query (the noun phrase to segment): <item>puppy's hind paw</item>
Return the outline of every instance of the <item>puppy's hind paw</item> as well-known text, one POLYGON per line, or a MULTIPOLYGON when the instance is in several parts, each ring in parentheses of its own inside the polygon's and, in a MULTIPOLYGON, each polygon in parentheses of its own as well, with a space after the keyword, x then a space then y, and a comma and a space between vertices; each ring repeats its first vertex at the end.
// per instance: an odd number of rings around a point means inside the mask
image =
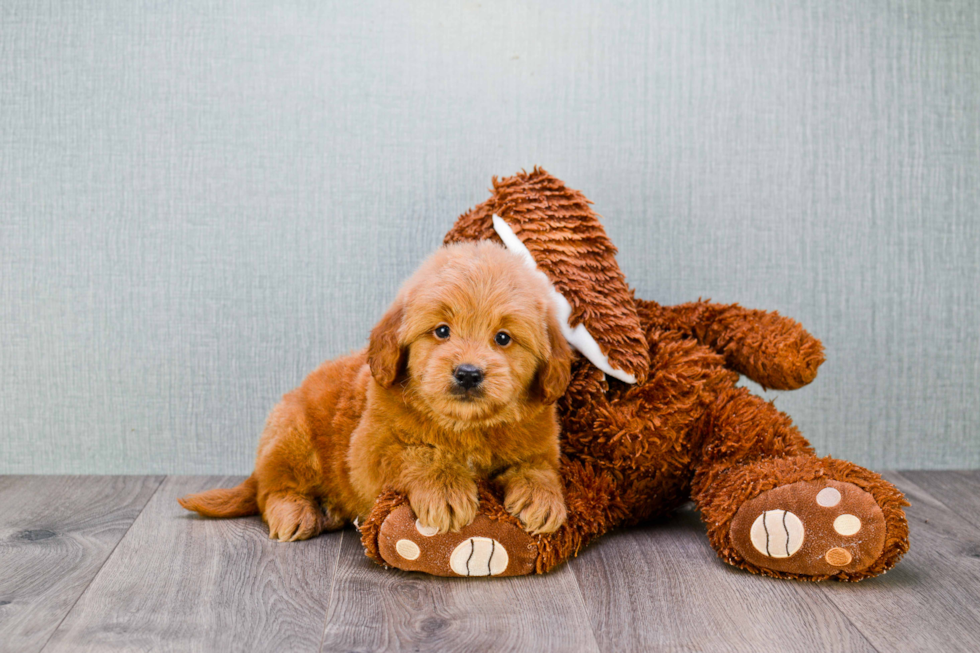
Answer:
POLYGON ((324 528, 328 519, 312 499, 298 494, 280 494, 270 496, 267 500, 263 516, 269 527, 269 537, 280 542, 289 542, 309 539, 318 535, 324 528))

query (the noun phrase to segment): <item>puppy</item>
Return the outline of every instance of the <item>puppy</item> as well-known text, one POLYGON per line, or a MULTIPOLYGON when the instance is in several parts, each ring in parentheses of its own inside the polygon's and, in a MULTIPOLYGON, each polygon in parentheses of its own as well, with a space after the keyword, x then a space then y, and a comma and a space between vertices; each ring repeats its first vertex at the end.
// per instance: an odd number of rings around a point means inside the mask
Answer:
POLYGON ((272 537, 281 541, 303 540, 367 515, 384 487, 404 492, 421 525, 446 533, 471 523, 478 510, 477 482, 491 478, 503 488, 506 508, 534 534, 555 531, 567 517, 559 477, 559 427, 554 404, 569 384, 571 354, 552 307, 549 281, 515 254, 487 241, 446 246, 432 255, 402 287, 395 301, 371 334, 367 350, 323 364, 273 409, 259 443, 254 473, 237 488, 212 490, 180 499, 181 506, 209 517, 230 517, 261 513, 272 537))

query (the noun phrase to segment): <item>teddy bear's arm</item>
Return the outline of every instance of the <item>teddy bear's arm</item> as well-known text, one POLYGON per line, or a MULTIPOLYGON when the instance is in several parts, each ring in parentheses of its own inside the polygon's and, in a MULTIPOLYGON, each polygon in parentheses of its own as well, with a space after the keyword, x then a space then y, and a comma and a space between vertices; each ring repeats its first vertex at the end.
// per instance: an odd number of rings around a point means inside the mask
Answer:
POLYGON ((810 383, 816 376, 818 367, 824 362, 823 344, 810 334, 795 320, 780 315, 776 312, 744 308, 737 304, 718 304, 701 301, 666 307, 652 302, 637 300, 639 311, 645 317, 644 322, 658 328, 684 331, 724 356, 728 367, 765 387, 780 390, 792 390, 810 383))

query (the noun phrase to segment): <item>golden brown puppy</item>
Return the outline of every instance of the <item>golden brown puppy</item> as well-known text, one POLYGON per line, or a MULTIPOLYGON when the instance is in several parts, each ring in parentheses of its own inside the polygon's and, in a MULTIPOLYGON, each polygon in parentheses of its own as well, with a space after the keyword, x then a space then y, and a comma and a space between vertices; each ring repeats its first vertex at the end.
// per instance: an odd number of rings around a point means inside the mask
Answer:
POLYGON ((255 472, 237 488, 212 490, 180 499, 181 506, 209 517, 227 517, 261 513, 273 537, 283 541, 303 540, 368 515, 379 492, 387 486, 405 493, 422 526, 445 532, 466 526, 477 515, 477 480, 494 479, 504 488, 506 508, 535 533, 555 531, 567 516, 559 476, 558 422, 554 405, 569 383, 570 350, 561 332, 549 297, 550 285, 544 275, 527 267, 521 257, 487 241, 446 246, 429 258, 402 288, 392 306, 372 332, 367 350, 323 364, 273 409, 259 443, 255 472))

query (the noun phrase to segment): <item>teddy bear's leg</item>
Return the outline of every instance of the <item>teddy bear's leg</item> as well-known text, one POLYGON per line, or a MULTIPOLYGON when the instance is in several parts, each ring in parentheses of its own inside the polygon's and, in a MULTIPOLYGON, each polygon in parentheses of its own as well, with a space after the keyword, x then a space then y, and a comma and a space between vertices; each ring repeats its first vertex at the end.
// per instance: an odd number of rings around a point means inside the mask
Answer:
POLYGON ((723 392, 707 417, 703 459, 695 475, 692 494, 706 524, 711 545, 728 563, 762 574, 786 578, 858 580, 882 573, 892 567, 908 549, 908 527, 902 507, 908 505, 900 491, 875 473, 848 462, 829 458, 818 458, 787 416, 741 387, 723 392))
POLYGON ((377 562, 408 571, 419 571, 440 576, 512 576, 547 572, 577 553, 586 544, 623 519, 625 509, 618 500, 619 493, 613 480, 603 473, 577 462, 566 462, 562 468, 568 516, 564 525, 553 533, 534 536, 527 533, 517 518, 506 512, 496 488, 484 483, 479 489, 480 509, 475 521, 458 531, 441 534, 429 532, 419 525, 404 495, 391 491, 383 493, 366 521, 359 526, 366 554, 377 562))

